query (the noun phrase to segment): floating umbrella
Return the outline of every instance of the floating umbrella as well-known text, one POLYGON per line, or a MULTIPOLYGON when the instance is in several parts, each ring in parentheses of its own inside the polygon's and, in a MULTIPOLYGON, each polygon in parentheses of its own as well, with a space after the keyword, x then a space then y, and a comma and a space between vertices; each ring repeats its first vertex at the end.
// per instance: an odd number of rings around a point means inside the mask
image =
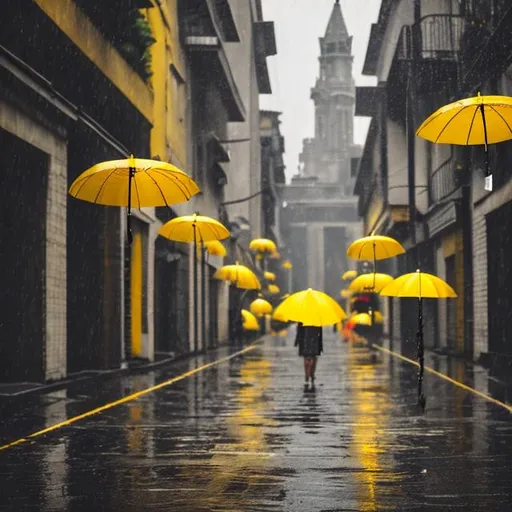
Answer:
POLYGON ((223 244, 220 241, 216 240, 212 240, 210 241, 205 241, 204 244, 203 244, 208 254, 212 255, 213 256, 225 257, 227 255, 227 251, 223 244))
POLYGON ((276 279, 276 274, 272 272, 266 271, 264 273, 264 278, 268 280, 269 281, 275 281, 276 279))
POLYGON ((241 313, 243 321, 243 326, 244 330, 260 331, 260 326, 258 321, 256 317, 249 311, 242 308, 241 313))
POLYGON ((388 284, 393 281, 393 277, 387 274, 379 273, 370 273, 366 274, 362 274, 357 277, 350 283, 349 288, 350 291, 358 293, 378 293, 382 288, 388 284))
MULTIPOLYGON (((215 219, 194 213, 194 214, 175 218, 167 222, 161 226, 158 232, 159 235, 168 239, 179 242, 193 242, 194 248, 193 283, 194 307, 194 344, 196 353, 198 349, 198 310, 197 306, 198 298, 198 278, 197 259, 198 241, 201 245, 205 241, 216 241, 230 237, 230 232, 225 226, 215 219)), ((204 255, 202 255, 202 265, 204 271, 204 255)), ((205 294, 203 289, 203 301, 205 294)))
POLYGON ((405 252, 405 250, 399 242, 390 237, 379 235, 371 235, 357 240, 352 243, 347 250, 348 257, 357 260, 373 261, 374 269, 374 274, 376 271, 376 261, 394 257, 405 252))
POLYGON ((236 262, 236 264, 223 266, 216 271, 213 278, 228 281, 237 288, 249 290, 254 290, 252 289, 261 290, 261 284, 256 275, 247 267, 236 262))
POLYGON ((131 225, 131 206, 138 208, 167 206, 188 201, 191 197, 199 192, 199 188, 193 179, 184 172, 171 164, 155 160, 134 158, 132 154, 128 159, 101 162, 93 166, 78 176, 69 188, 69 194, 78 199, 93 203, 110 206, 120 206, 128 208, 127 226, 128 244, 132 242, 131 225))
POLYGON ((352 291, 348 289, 344 289, 340 290, 340 297, 346 299, 351 297, 352 295, 352 291))
POLYGON ((284 261, 281 266, 283 267, 282 268, 289 270, 293 268, 293 264, 288 260, 284 261))
POLYGON ((277 250, 276 244, 272 240, 263 238, 253 239, 249 245, 249 249, 254 252, 262 254, 271 254, 276 252, 277 250))
POLYGON ((250 310, 253 314, 257 316, 257 317, 272 313, 273 309, 272 305, 267 301, 261 298, 257 298, 250 305, 250 310))
POLYGON ((267 289, 268 293, 272 295, 276 295, 280 293, 280 289, 277 285, 271 284, 269 284, 267 289))
POLYGON ((492 180, 488 152, 488 144, 498 143, 512 139, 512 98, 507 96, 482 96, 478 92, 478 96, 456 101, 440 108, 426 119, 417 130, 416 135, 432 142, 442 144, 473 145, 484 145, 486 172, 486 181, 485 186, 486 190, 492 190, 492 180))
POLYGON ((422 310, 422 298, 454 298, 458 296, 453 289, 444 281, 436 276, 422 272, 418 269, 416 272, 403 275, 397 278, 381 290, 380 294, 384 296, 418 298, 418 320, 417 343, 417 351, 419 364, 418 383, 418 404, 425 410, 426 399, 422 392, 422 385, 424 370, 424 346, 423 333, 422 310))
POLYGON ((320 291, 309 289, 292 294, 279 305, 276 309, 273 316, 274 320, 285 321, 300 322, 306 326, 332 326, 347 316, 339 304, 328 295, 320 291))
POLYGON ((344 280, 349 280, 353 279, 357 276, 358 272, 355 270, 348 270, 341 275, 341 279, 344 280))

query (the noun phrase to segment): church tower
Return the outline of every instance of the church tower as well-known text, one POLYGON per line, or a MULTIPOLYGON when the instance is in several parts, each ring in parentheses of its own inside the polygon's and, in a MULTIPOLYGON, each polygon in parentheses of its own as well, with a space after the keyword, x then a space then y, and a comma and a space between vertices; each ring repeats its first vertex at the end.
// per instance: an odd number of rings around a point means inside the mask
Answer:
POLYGON ((310 94, 315 106, 315 137, 305 141, 303 159, 305 176, 316 176, 320 182, 336 183, 341 186, 343 195, 352 195, 353 181, 350 175, 350 159, 353 142, 353 127, 355 92, 355 85, 352 75, 352 38, 348 33, 339 2, 334 5, 324 36, 320 38, 319 76, 310 94))
POLYGON ((353 131, 355 92, 355 84, 352 75, 352 38, 348 33, 339 0, 335 1, 324 36, 320 38, 319 74, 311 93, 315 111, 314 137, 304 139, 298 174, 283 189, 283 200, 286 205, 283 209, 281 230, 286 240, 287 255, 293 262, 293 289, 297 291, 310 287, 324 291, 337 299, 341 286, 340 275, 354 264, 346 259, 346 250, 350 242, 362 235, 362 225, 357 214, 357 197, 353 195, 354 180, 351 176, 351 169, 360 155, 361 148, 353 145, 353 131))

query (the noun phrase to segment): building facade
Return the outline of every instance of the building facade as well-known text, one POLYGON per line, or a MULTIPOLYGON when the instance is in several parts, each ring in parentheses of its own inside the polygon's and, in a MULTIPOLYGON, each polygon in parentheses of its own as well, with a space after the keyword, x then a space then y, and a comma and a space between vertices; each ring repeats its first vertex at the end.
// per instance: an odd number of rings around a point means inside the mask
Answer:
MULTIPOLYGON (((272 23, 263 22, 260 2, 141 0, 119 2, 71 0, 6 1, 0 43, 0 136, 3 148, 2 203, 5 220, 0 228, 4 242, 1 252, 4 288, 0 296, 3 308, 0 317, 0 375, 4 382, 48 382, 81 372, 104 371, 206 349, 228 341, 228 286, 211 278, 223 259, 199 254, 197 301, 193 292, 194 250, 187 244, 176 244, 157 236, 159 227, 170 218, 196 211, 232 224, 223 204, 239 197, 239 191, 225 186, 230 182, 248 183, 256 179, 249 192, 260 186, 259 92, 270 92, 265 57, 275 52, 272 23), (124 158, 130 154, 171 162, 195 178, 202 192, 189 203, 164 208, 133 210, 133 244, 126 244, 126 209, 88 204, 68 196, 69 185, 86 169, 100 161, 124 158), (230 171, 232 127, 239 125, 248 130, 251 150, 241 169, 230 171), (252 70, 242 77, 238 68, 252 70)), ((248 218, 260 230, 261 206, 259 202, 248 218)), ((248 152, 241 151, 240 162, 248 152)))
POLYGON ((352 169, 359 156, 359 148, 353 144, 353 127, 355 84, 352 75, 352 38, 348 33, 338 0, 334 5, 324 37, 320 38, 320 70, 318 80, 310 92, 315 106, 315 134, 313 138, 305 139, 300 160, 299 172, 282 190, 284 206, 282 213, 283 232, 288 253, 293 260, 293 288, 298 290, 310 287, 322 290, 337 298, 340 288, 340 274, 353 264, 346 259, 346 250, 351 241, 360 236, 361 228, 357 212, 357 199, 353 194, 354 181, 352 169))
MULTIPOLYGON (((384 264, 388 271, 397 275, 419 268, 434 273, 449 283, 457 293, 457 300, 426 301, 426 344, 439 351, 458 354, 477 359, 508 360, 511 351, 505 341, 508 333, 503 317, 504 310, 496 311, 493 304, 510 307, 510 292, 497 275, 504 276, 510 265, 503 260, 510 252, 503 225, 497 222, 510 206, 509 142, 491 147, 495 175, 494 191, 483 190, 483 148, 432 144, 415 136, 415 131, 424 119, 442 105, 477 93, 510 95, 510 43, 504 34, 510 29, 512 13, 509 4, 499 1, 403 1, 383 0, 377 23, 372 26, 363 72, 377 77, 378 86, 356 88, 356 115, 371 117, 370 127, 357 173, 356 190, 365 233, 387 234, 400 240, 407 249, 406 255, 384 264)), ((387 327, 391 339, 397 340, 404 352, 414 352, 415 323, 406 301, 390 300, 391 311, 387 327)))

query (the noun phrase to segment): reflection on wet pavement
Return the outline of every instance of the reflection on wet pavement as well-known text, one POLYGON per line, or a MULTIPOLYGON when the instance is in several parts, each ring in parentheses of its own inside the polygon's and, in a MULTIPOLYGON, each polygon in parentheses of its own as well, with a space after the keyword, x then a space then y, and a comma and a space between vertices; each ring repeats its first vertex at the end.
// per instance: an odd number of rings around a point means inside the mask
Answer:
MULTIPOLYGON (((303 393, 302 363, 290 337, 286 344, 272 338, 252 352, 210 368, 153 393, 0 453, 1 510, 73 510, 288 511, 338 511, 423 510, 506 511, 512 498, 512 430, 509 412, 433 376, 426 377, 427 411, 422 416, 416 406, 415 368, 382 354, 374 357, 366 349, 354 348, 333 339, 324 343, 326 353, 319 359, 317 392, 303 393)), ((28 406, 21 405, 2 410, 1 440, 11 440, 185 372, 205 361, 181 361, 165 371, 129 377, 42 396, 28 406)), ((429 362, 460 380, 479 379, 465 367, 443 368, 443 360, 429 362)))

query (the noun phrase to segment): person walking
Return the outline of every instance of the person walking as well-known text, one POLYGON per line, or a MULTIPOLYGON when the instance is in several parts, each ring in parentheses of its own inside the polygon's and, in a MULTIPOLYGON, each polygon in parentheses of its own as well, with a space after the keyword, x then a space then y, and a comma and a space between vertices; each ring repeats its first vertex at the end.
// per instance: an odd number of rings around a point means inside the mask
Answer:
POLYGON ((303 326, 300 322, 297 327, 295 346, 298 346, 299 353, 304 359, 304 366, 305 376, 304 391, 315 391, 315 378, 317 362, 317 358, 323 351, 323 332, 322 327, 312 326, 303 326), (309 381, 311 381, 311 388, 309 388, 309 381))

